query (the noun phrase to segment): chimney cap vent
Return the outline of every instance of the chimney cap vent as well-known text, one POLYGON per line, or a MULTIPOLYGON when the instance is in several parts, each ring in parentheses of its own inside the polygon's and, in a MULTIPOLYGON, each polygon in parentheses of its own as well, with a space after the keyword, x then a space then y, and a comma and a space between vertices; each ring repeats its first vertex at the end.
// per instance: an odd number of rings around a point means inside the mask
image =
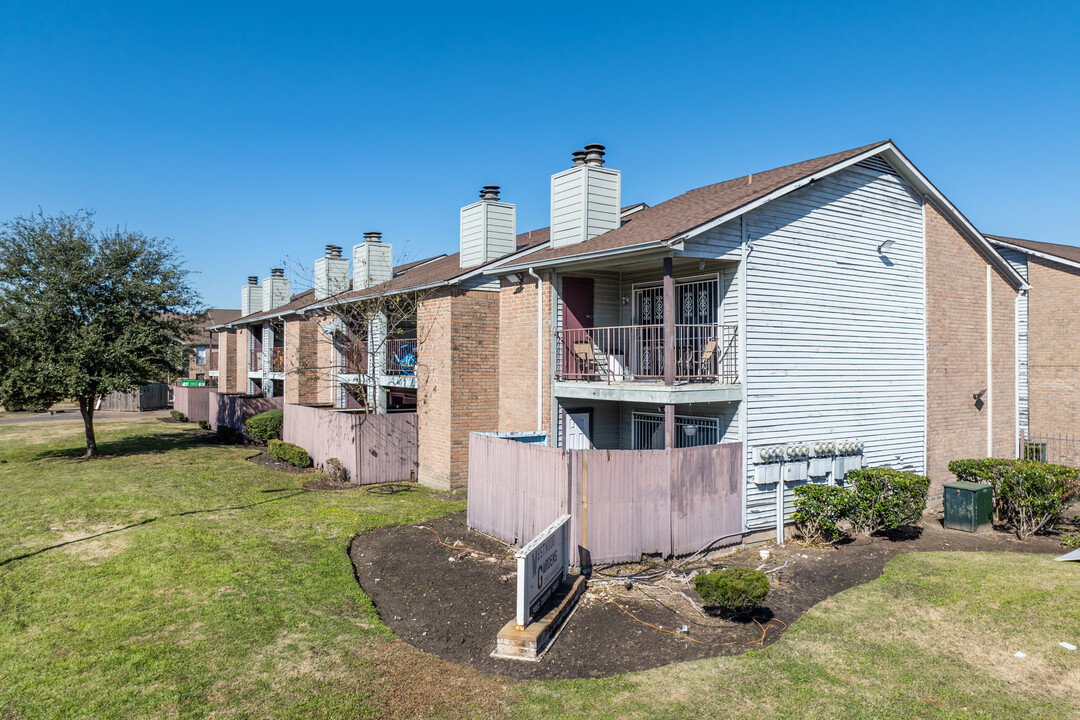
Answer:
POLYGON ((284 277, 284 268, 271 268, 271 277, 284 277))
POLYGON ((500 186, 496 185, 485 185, 480 192, 480 196, 481 200, 485 200, 498 201, 500 198, 500 186))
POLYGON ((604 166, 605 145, 596 143, 592 143, 585 146, 585 164, 596 166, 604 166))
POLYGON ((364 233, 364 242, 374 242, 376 243, 381 242, 382 233, 378 231, 368 231, 364 233))
POLYGON ((577 150, 572 153, 573 166, 580 166, 585 164, 587 152, 584 150, 577 150))
POLYGON ((258 276, 248 276, 248 284, 251 285, 258 285, 258 276))
POLYGON ((326 252, 326 256, 334 258, 341 257, 342 249, 343 247, 331 244, 327 244, 325 247, 326 252))

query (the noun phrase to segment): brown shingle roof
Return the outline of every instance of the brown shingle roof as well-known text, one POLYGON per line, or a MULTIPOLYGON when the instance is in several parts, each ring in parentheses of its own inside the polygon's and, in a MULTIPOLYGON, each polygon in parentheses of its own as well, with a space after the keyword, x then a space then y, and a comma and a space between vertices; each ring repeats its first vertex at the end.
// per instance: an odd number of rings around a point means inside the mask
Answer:
POLYGON ((1067 260, 1073 262, 1080 263, 1080 247, 1051 243, 983 234, 992 242, 1003 242, 1067 260))
POLYGON ((237 325, 247 324, 268 318, 282 315, 297 311, 312 303, 314 296, 314 289, 309 289, 297 294, 292 295, 289 303, 277 307, 273 309, 250 314, 233 321, 232 324, 237 325))
MULTIPOLYGON (((439 257, 429 262, 422 261, 417 263, 395 267, 392 279, 377 286, 362 290, 352 291, 334 299, 333 302, 341 302, 363 298, 390 292, 399 292, 446 282, 466 273, 485 267, 488 263, 465 269, 460 268, 459 252, 439 257)), ((517 238, 517 252, 547 243, 549 236, 548 227, 519 234, 517 238)))
POLYGON ((876 143, 691 190, 674 198, 631 214, 624 225, 586 241, 557 248, 546 248, 531 254, 528 261, 538 263, 549 260, 648 243, 671 240, 683 233, 761 198, 791 183, 796 182, 874 148, 888 144, 889 139, 876 143))

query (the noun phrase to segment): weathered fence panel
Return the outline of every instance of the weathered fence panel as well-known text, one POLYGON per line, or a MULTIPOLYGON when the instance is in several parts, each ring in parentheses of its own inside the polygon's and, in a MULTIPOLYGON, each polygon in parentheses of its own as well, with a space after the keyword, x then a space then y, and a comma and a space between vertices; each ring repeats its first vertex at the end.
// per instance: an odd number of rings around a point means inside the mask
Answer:
POLYGON ((720 545, 738 542, 742 531, 741 443, 668 450, 565 450, 527 444, 476 432, 470 436, 468 516, 469 526, 510 543, 525 543, 563 513, 571 514, 572 564, 620 562, 639 559, 643 554, 679 555, 694 552, 710 542, 720 545))
POLYGON ((174 397, 173 408, 182 413, 191 421, 209 420, 209 398, 211 387, 188 387, 177 385, 173 387, 174 397))
POLYGON ((741 457, 741 443, 727 443, 723 444, 681 449, 672 455, 671 486, 671 521, 673 554, 678 555, 693 553, 711 542, 718 546, 738 542, 742 532, 741 457))
POLYGON ((284 412, 283 439, 306 449, 315 465, 321 467, 331 458, 338 458, 347 472, 351 482, 362 484, 415 480, 418 458, 417 422, 415 413, 372 414, 339 412, 332 409, 297 405, 287 405, 284 412))
POLYGON ((229 427, 242 433, 249 438, 245 422, 250 418, 260 413, 275 409, 282 409, 284 405, 284 397, 269 398, 260 396, 229 394, 219 393, 211 389, 208 406, 209 410, 209 419, 212 429, 216 430, 221 426, 229 427))
POLYGON ((168 408, 168 386, 163 383, 152 383, 127 392, 115 392, 105 396, 101 400, 100 410, 128 412, 136 412, 168 408))

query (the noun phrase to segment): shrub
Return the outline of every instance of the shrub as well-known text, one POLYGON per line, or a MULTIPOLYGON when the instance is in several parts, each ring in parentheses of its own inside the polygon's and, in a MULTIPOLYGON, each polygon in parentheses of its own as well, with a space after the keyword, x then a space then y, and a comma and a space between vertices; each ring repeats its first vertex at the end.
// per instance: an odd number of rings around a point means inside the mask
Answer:
POLYGON ((1080 549, 1080 533, 1067 533, 1061 536, 1061 542, 1062 546, 1069 550, 1080 549))
POLYGON ((849 472, 846 479, 854 494, 851 509, 851 519, 856 529, 867 534, 884 529, 895 529, 902 526, 918 524, 926 507, 927 495, 930 484, 929 478, 912 473, 888 468, 864 468, 849 472))
POLYGON ((729 567, 696 576, 694 580, 695 588, 706 605, 712 605, 728 611, 742 610, 758 606, 765 598, 769 591, 769 580, 763 571, 746 568, 729 567))
POLYGON ((270 439, 268 443, 269 454, 276 460, 287 463, 299 468, 305 468, 311 466, 311 459, 306 450, 296 445, 279 440, 270 439))
POLYGON ((283 422, 283 410, 275 409, 258 414, 248 419, 245 424, 251 437, 255 440, 265 442, 274 439, 280 439, 283 422))
POLYGON ((206 430, 210 430, 211 428, 209 421, 204 419, 197 420, 197 422, 200 429, 206 430))
POLYGON ((794 487, 795 507, 792 518, 800 535, 808 542, 832 542, 843 535, 838 526, 838 522, 850 518, 853 507, 854 495, 851 489, 821 484, 809 484, 794 487))
POLYGON ((220 441, 229 444, 240 444, 244 442, 244 437, 240 432, 230 427, 223 425, 219 425, 216 432, 220 441))
POLYGON ((1018 537, 1024 539, 1057 523, 1066 504, 1080 493, 1080 471, 1074 468, 1030 460, 988 459, 961 460, 950 462, 949 468, 959 480, 989 483, 993 488, 995 521, 1013 527, 1018 537))
POLYGON ((326 461, 326 472, 329 480, 339 483, 346 483, 348 480, 348 473, 341 461, 337 458, 331 458, 326 461))
POLYGON ((175 422, 179 422, 183 423, 188 421, 187 417, 181 411, 175 410, 170 410, 170 416, 175 422))

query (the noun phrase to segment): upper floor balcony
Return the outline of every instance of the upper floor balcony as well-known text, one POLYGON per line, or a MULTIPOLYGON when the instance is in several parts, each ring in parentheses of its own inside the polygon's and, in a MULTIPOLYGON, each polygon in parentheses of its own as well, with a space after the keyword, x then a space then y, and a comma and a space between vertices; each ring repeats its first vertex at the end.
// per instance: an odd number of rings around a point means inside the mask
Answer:
POLYGON ((412 338, 387 339, 385 350, 385 374, 390 375, 411 376, 415 375, 417 363, 417 338, 412 338))
POLYGON ((208 355, 209 353, 209 364, 208 366, 210 371, 215 371, 219 370, 218 364, 219 360, 218 353, 220 352, 216 349, 210 349, 208 355))
MULTIPOLYGON (((284 372, 284 346, 274 346, 269 349, 269 354, 270 364, 268 368, 269 372, 284 372)), ((255 348, 250 351, 249 364, 249 372, 261 372, 264 366, 263 359, 264 348, 255 348)))
POLYGON ((639 325, 566 329, 556 331, 556 380, 599 383, 646 382, 663 382, 668 378, 667 363, 673 364, 672 380, 677 383, 712 383, 733 384, 738 382, 738 326, 717 324, 676 324, 670 341, 663 324, 639 325))

